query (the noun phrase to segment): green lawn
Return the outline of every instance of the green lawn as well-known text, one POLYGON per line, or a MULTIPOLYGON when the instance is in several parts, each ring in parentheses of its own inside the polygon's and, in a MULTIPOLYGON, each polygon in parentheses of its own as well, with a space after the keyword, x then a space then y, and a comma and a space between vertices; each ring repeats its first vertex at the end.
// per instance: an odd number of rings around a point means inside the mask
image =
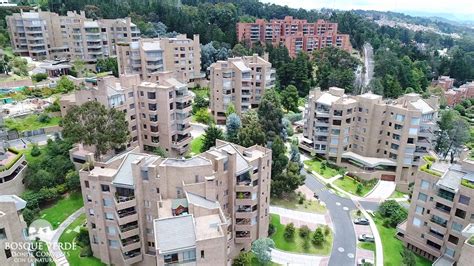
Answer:
POLYGON ((327 237, 326 235, 326 240, 321 247, 317 247, 312 244, 311 240, 313 232, 311 234, 309 240, 309 248, 305 250, 303 247, 304 240, 300 237, 297 229, 295 233, 295 238, 292 242, 288 242, 284 237, 284 231, 285 225, 281 224, 279 215, 271 214, 271 222, 275 227, 275 233, 270 237, 274 240, 276 248, 285 251, 300 253, 312 254, 321 255, 329 255, 331 251, 332 246, 333 236, 331 232, 327 237))
POLYGON ((360 242, 359 244, 358 242, 358 247, 363 249, 368 250, 375 252, 376 250, 376 248, 375 243, 367 242, 360 242))
POLYGON ((327 208, 321 205, 315 200, 304 200, 303 204, 299 204, 298 196, 296 194, 292 194, 288 196, 283 198, 271 198, 270 202, 272 206, 273 205, 285 208, 299 211, 315 213, 319 213, 322 214, 327 212, 327 208))
POLYGON ((200 153, 200 150, 203 144, 203 139, 204 139, 203 135, 202 135, 198 137, 193 139, 190 144, 190 155, 195 155, 200 153))
POLYGON ((334 181, 332 184, 335 185, 340 188, 349 193, 354 194, 352 195, 364 196, 369 192, 371 191, 374 186, 375 186, 376 182, 368 182, 364 184, 348 176, 344 176, 344 178, 340 178, 334 181), (362 184, 362 189, 359 194, 358 192, 357 194, 357 188, 358 184, 362 184))
POLYGON ((40 218, 44 219, 48 221, 52 224, 53 228, 55 229, 68 217, 73 213, 84 205, 81 193, 74 192, 68 196, 58 200, 55 204, 48 208, 41 210, 39 214, 40 218))
POLYGON ((15 81, 26 80, 30 79, 29 77, 25 76, 20 76, 15 74, 11 74, 13 75, 10 75, 3 77, 0 78, 0 82, 8 82, 15 81))
MULTIPOLYGON (((105 265, 98 259, 94 257, 79 257, 81 249, 77 244, 76 248, 72 250, 68 250, 64 252, 68 261, 70 265, 79 266, 83 265, 86 266, 105 265)), ((65 243, 73 243, 73 242, 78 234, 81 226, 85 224, 86 218, 85 214, 83 214, 77 219, 68 227, 66 229, 60 237, 58 242, 65 243)))
MULTIPOLYGON (((39 240, 38 243, 41 243, 38 246, 42 253, 42 254, 47 255, 49 255, 50 254, 48 248, 47 244, 43 241, 39 240)), ((56 265, 50 255, 49 257, 50 262, 47 262, 47 266, 54 266, 56 265)), ((41 264, 41 265, 45 265, 46 263, 44 260, 45 264, 41 264)))
POLYGON ((389 198, 406 198, 404 197, 408 194, 398 191, 399 190, 395 190, 391 195, 389 198))
POLYGON ((42 128, 47 127, 58 125, 61 120, 61 117, 51 117, 51 118, 48 122, 44 123, 43 123, 39 121, 38 120, 39 115, 34 114, 32 115, 28 115, 27 117, 19 119, 11 118, 5 119, 5 124, 8 129, 15 130, 20 131, 18 132, 34 130, 42 128))
POLYGON ((330 178, 338 174, 338 171, 335 169, 328 166, 326 168, 324 171, 321 171, 321 161, 316 159, 311 159, 313 160, 308 160, 304 161, 304 164, 308 166, 311 170, 316 172, 323 176, 325 178, 330 178))
MULTIPOLYGON (((383 220, 381 216, 377 214, 374 218, 378 231, 381 237, 383 246, 384 266, 397 266, 402 265, 402 260, 401 253, 403 249, 403 243, 395 237, 396 233, 396 228, 388 228, 383 225, 383 220)), ((415 254, 416 258, 416 266, 431 266, 432 262, 422 257, 415 254)))

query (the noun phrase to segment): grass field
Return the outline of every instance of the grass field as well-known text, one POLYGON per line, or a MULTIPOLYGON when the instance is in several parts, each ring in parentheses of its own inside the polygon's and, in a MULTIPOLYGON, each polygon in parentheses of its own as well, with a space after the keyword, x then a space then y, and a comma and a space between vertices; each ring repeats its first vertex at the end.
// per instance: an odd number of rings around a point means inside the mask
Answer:
POLYGON ((319 213, 322 214, 327 212, 327 209, 316 201, 314 200, 306 200, 302 203, 304 204, 299 204, 297 195, 295 193, 284 198, 271 198, 270 202, 272 206, 273 205, 285 208, 299 211, 315 213, 319 213))
POLYGON ((5 119, 5 124, 7 128, 12 130, 16 130, 20 132, 34 130, 46 127, 54 126, 59 124, 61 120, 61 117, 51 117, 51 118, 48 122, 44 123, 43 123, 39 121, 38 120, 39 115, 38 115, 32 114, 34 115, 28 115, 27 117, 19 119, 11 118, 5 119))
POLYGON ((408 194, 395 190, 391 195, 389 198, 406 198, 404 197, 408 194))
POLYGON ((84 205, 82 196, 79 192, 74 192, 68 196, 58 200, 55 204, 48 208, 41 210, 39 214, 40 218, 49 221, 52 225, 55 230, 67 217, 68 217, 73 213, 84 205))
POLYGON ((200 153, 200 150, 203 144, 203 135, 202 135, 198 137, 193 139, 190 144, 190 155, 195 155, 200 153))
POLYGON ((324 171, 321 171, 321 161, 314 159, 310 160, 308 160, 304 161, 304 164, 308 166, 311 170, 316 172, 323 176, 325 178, 330 178, 338 174, 338 171, 335 169, 328 166, 326 167, 324 171))
POLYGON ((376 184, 375 182, 364 184, 348 176, 344 176, 344 178, 340 178, 334 181, 332 184, 337 186, 345 191, 354 195, 363 196, 364 196, 369 192, 370 192, 375 185, 376 184), (357 194, 357 188, 358 184, 362 184, 362 189, 359 194, 358 192, 357 194))
POLYGON ((364 249, 369 250, 375 252, 376 250, 375 243, 367 242, 360 242, 359 244, 358 242, 358 247, 364 249))
MULTIPOLYGON (((77 244, 76 248, 72 250, 63 250, 70 265, 79 266, 92 266, 105 265, 98 259, 94 257, 79 257, 81 249, 77 244)), ((68 227, 66 229, 59 239, 59 242, 64 243, 74 243, 75 239, 79 232, 80 227, 85 223, 86 219, 85 213, 83 214, 77 219, 68 227)))
POLYGON ((271 223, 275 226, 276 232, 270 237, 274 240, 276 248, 285 251, 300 253, 320 255, 329 255, 331 251, 332 247, 333 236, 331 232, 328 236, 327 235, 323 245, 317 247, 311 243, 311 240, 313 233, 312 231, 309 240, 309 244, 307 249, 304 248, 304 239, 301 238, 298 233, 298 229, 296 230, 294 240, 291 242, 289 242, 285 239, 284 234, 285 225, 280 223, 280 216, 278 215, 271 214, 271 223))
MULTIPOLYGON (((381 238, 383 246, 384 266, 396 266, 403 265, 401 253, 404 247, 401 241, 395 237, 396 232, 396 228, 388 228, 383 225, 383 220, 381 216, 377 214, 374 218, 375 222, 381 238)), ((431 266, 432 262, 422 257, 415 254, 416 258, 416 266, 431 266)))

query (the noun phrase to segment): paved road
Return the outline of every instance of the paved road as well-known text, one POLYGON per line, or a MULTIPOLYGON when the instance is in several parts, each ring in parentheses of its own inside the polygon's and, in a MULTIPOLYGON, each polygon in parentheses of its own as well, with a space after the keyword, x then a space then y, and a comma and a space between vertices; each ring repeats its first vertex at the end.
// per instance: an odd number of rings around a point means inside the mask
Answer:
POLYGON ((376 186, 372 191, 371 193, 365 196, 365 198, 374 199, 381 201, 382 201, 390 197, 393 192, 395 191, 396 187, 396 186, 395 182, 391 181, 389 181, 379 180, 378 184, 376 186))
POLYGON ((328 191, 326 187, 312 175, 307 173, 303 168, 302 174, 306 176, 306 180, 305 183, 310 189, 318 194, 321 201, 325 202, 331 216, 334 227, 334 240, 333 247, 329 261, 329 265, 342 266, 351 266, 355 265, 356 243, 356 238, 354 228, 349 214, 350 210, 357 209, 351 199, 341 197, 328 191))
POLYGON ((364 52, 364 56, 365 74, 363 78, 363 86, 362 93, 365 93, 364 88, 368 88, 367 87, 373 77, 374 73, 374 65, 373 52, 373 48, 369 43, 365 43, 363 47, 364 52))

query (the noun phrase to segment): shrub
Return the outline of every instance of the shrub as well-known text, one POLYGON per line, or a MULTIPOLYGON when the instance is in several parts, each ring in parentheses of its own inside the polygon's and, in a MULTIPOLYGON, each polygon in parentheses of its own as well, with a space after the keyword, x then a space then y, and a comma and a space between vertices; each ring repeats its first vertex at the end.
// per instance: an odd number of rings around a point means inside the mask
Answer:
POLYGON ((55 187, 55 188, 58 194, 63 194, 67 192, 68 190, 68 188, 67 184, 60 184, 55 187))
POLYGON ((268 232, 268 236, 270 236, 274 234, 276 230, 274 224, 269 223, 271 224, 269 224, 268 232))
POLYGON ((304 250, 309 250, 310 246, 309 239, 305 238, 303 242, 302 246, 304 250))
POLYGON ((400 204, 393 200, 387 200, 380 205, 378 210, 381 215, 384 219, 384 225, 387 227, 395 227, 401 222, 407 218, 407 211, 400 204))
POLYGON ((289 223, 291 224, 286 225, 284 232, 284 238, 288 241, 290 241, 294 239, 295 232, 295 228, 293 223, 289 223))
POLYGON ((308 238, 311 232, 309 228, 307 227, 309 226, 303 225, 299 230, 299 235, 300 237, 305 239, 308 238))
POLYGON ((88 245, 82 248, 80 253, 80 257, 90 257, 94 254, 93 253, 91 249, 91 247, 92 246, 88 245))
POLYGON ((47 123, 52 119, 46 114, 40 114, 37 119, 38 122, 43 123, 47 123))
POLYGON ((251 252, 241 252, 237 258, 235 258, 232 264, 234 266, 247 266, 251 264, 251 262, 253 255, 251 252))
POLYGON ((91 243, 90 242, 88 231, 85 227, 81 227, 78 234, 76 239, 79 245, 83 247, 87 246, 91 243))
POLYGON ((356 194, 361 195, 362 193, 363 188, 364 188, 362 184, 360 183, 358 183, 356 187, 356 194))
POLYGON ((331 230, 329 226, 328 225, 324 225, 324 235, 327 236, 330 234, 331 230))
POLYGON ((312 243, 317 246, 321 246, 325 239, 325 238, 323 233, 320 227, 318 227, 315 232, 313 236, 312 243))
POLYGON ((300 205, 303 204, 305 199, 303 198, 305 197, 299 197, 298 202, 300 205))
POLYGON ((36 157, 40 155, 41 154, 41 150, 39 149, 38 145, 34 144, 33 146, 30 154, 32 155, 30 156, 36 157))
POLYGON ((36 82, 39 82, 44 80, 48 78, 48 75, 45 73, 37 73, 39 74, 35 74, 31 76, 32 80, 36 82))

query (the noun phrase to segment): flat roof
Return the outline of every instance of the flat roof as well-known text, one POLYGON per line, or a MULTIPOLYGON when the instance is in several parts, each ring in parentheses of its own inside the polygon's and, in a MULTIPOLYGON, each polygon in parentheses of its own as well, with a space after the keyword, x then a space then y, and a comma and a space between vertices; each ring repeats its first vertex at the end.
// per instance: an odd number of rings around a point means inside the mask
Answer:
POLYGON ((333 95, 327 92, 325 92, 315 101, 318 103, 325 105, 331 106, 333 102, 335 102, 341 98, 341 97, 333 95))
POLYGON ((188 159, 180 159, 168 158, 164 160, 161 164, 163 166, 188 167, 199 166, 207 165, 211 165, 211 161, 207 159, 199 156, 196 156, 188 159))
POLYGON ((458 171, 451 168, 438 180, 437 184, 438 186, 442 186, 445 188, 452 190, 455 192, 459 189, 462 177, 466 174, 464 172, 458 171))
POLYGON ((187 199, 187 203, 202 207, 209 209, 216 209, 220 207, 220 204, 216 201, 212 201, 205 198, 199 195, 188 192, 186 193, 187 199))
POLYGON ((146 42, 142 42, 142 46, 143 50, 148 51, 160 51, 162 50, 159 41, 153 41, 149 42, 145 41, 146 42))
POLYGON ((241 60, 235 60, 237 61, 232 61, 232 62, 239 70, 243 72, 247 72, 251 71, 251 69, 245 65, 245 63, 241 60))
POLYGON ((196 238, 197 240, 201 240, 213 238, 220 237, 224 236, 223 232, 220 229, 220 225, 223 223, 219 214, 212 214, 210 215, 200 216, 195 218, 196 224, 196 238))
POLYGON ((422 99, 418 99, 417 101, 411 102, 411 103, 414 107, 422 112, 422 114, 424 114, 434 112, 434 109, 422 99))
POLYGON ((159 219, 154 219, 155 239, 157 244, 156 246, 160 254, 165 254, 170 252, 174 252, 179 250, 188 249, 195 247, 196 243, 196 237, 194 220, 192 215, 183 215, 181 216, 176 216, 167 218, 159 219))
POLYGON ((123 185, 131 187, 135 186, 134 185, 134 180, 132 170, 132 163, 145 157, 144 155, 140 154, 129 153, 124 160, 118 170, 113 181, 112 180, 112 184, 117 185, 123 185))
POLYGON ((220 151, 224 151, 230 154, 236 154, 236 174, 238 175, 246 171, 248 171, 253 168, 252 167, 244 157, 232 144, 228 143, 223 145, 216 148, 216 149, 220 151))
POLYGON ((370 167, 375 167, 381 165, 392 166, 396 166, 396 162, 393 161, 385 158, 367 157, 358 154, 353 152, 345 152, 342 154, 342 158, 352 159, 370 167))
POLYGON ((0 202, 9 202, 14 203, 17 210, 18 211, 19 211, 25 208, 27 203, 26 201, 15 195, 0 195, 0 202))

